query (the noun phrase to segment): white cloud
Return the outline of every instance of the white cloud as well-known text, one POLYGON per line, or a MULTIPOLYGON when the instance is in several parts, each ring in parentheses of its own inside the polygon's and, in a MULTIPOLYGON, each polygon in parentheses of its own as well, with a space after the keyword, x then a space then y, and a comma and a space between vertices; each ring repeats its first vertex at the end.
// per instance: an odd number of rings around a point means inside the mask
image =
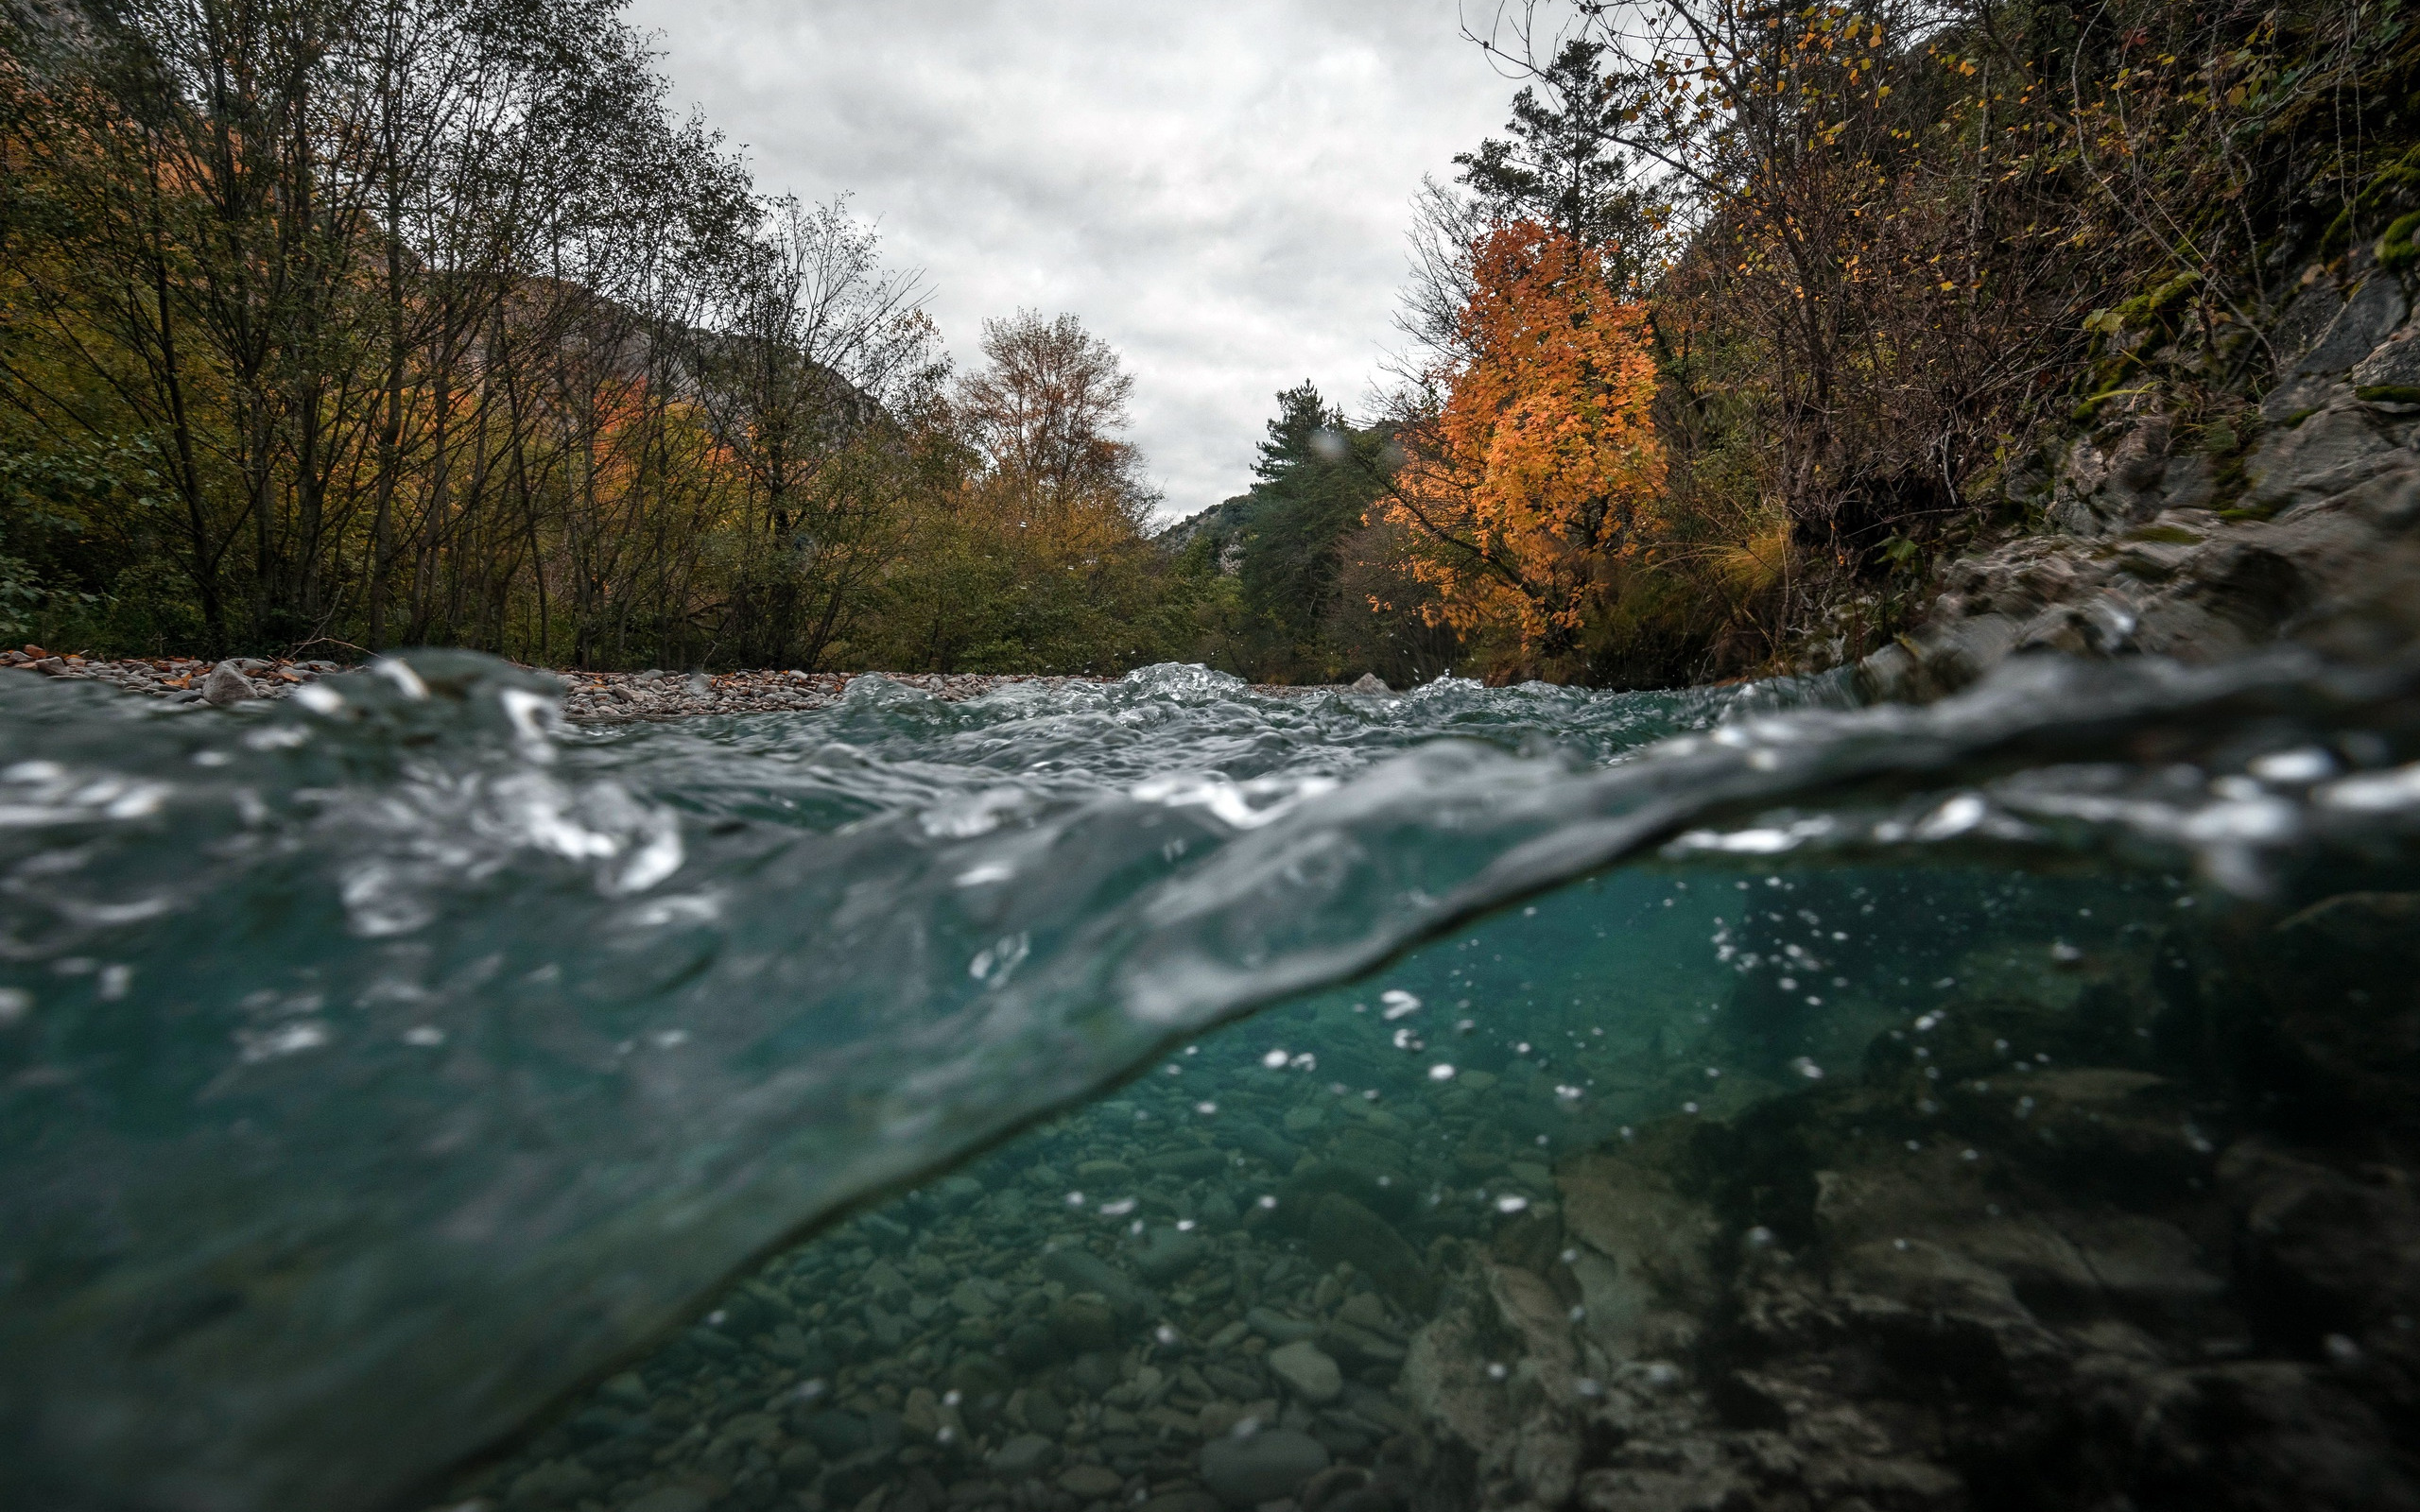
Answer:
POLYGON ((934 315, 961 363, 973 355, 981 319, 1025 307, 1073 312, 1121 352, 1137 377, 1136 433, 1176 517, 1240 490, 1276 390, 1308 377, 1350 409, 1363 398, 1389 345, 1409 201, 1424 172, 1449 176, 1451 155, 1501 129, 1512 88, 1460 33, 1456 0, 1240 0, 1201 7, 1063 0, 631 0, 630 19, 658 34, 675 94, 746 148, 761 188, 818 200, 845 190, 882 228, 889 260, 928 272, 934 315))

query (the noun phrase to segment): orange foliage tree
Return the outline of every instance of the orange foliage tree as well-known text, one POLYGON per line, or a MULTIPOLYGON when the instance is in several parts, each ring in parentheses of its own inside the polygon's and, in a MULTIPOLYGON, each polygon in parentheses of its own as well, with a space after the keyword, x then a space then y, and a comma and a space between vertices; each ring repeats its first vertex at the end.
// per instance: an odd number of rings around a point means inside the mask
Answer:
POLYGON ((1641 551, 1661 489, 1665 462, 1651 413, 1657 381, 1642 306, 1622 302, 1604 251, 1524 219, 1497 226, 1472 245, 1470 297, 1459 322, 1460 362, 1433 377, 1444 399, 1405 429, 1408 459, 1383 507, 1388 518, 1412 528, 1422 545, 1409 566, 1437 592, 1428 617, 1511 651, 1512 661, 1530 667, 1571 653, 1612 564, 1641 551))

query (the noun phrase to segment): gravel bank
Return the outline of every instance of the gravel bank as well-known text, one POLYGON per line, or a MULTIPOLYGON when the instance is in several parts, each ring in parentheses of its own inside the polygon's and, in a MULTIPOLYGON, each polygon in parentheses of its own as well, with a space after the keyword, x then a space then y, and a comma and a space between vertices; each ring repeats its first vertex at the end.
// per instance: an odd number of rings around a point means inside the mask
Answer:
MULTIPOLYGON (((652 670, 641 672, 552 672, 564 684, 563 714, 577 723, 620 723, 702 715, 816 710, 837 703, 857 677, 881 677, 947 701, 971 700, 1012 684, 1057 684, 1115 681, 1105 678, 1034 675, 823 673, 771 670, 686 675, 652 670)), ((185 704, 221 704, 283 697, 323 676, 348 670, 336 661, 237 658, 219 662, 192 659, 93 660, 30 646, 0 653, 0 667, 18 667, 59 678, 105 681, 126 690, 185 704)), ((1346 690, 1329 687, 1259 685, 1253 690, 1265 695, 1300 696, 1346 690)), ((1362 693, 1390 691, 1373 677, 1350 688, 1362 693)))

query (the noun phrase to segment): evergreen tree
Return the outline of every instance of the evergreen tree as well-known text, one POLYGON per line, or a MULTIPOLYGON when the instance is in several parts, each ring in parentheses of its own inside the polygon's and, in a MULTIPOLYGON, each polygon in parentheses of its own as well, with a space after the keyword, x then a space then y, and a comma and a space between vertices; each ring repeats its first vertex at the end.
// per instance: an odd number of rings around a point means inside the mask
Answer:
POLYGON ((1258 677, 1322 679, 1338 674, 1333 649, 1322 644, 1322 623, 1336 597, 1342 541, 1361 526, 1365 512, 1383 489, 1385 438, 1374 431, 1355 431, 1309 381, 1278 394, 1279 410, 1259 448, 1253 469, 1259 479, 1240 502, 1238 585, 1258 652, 1258 677))
POLYGON ((1485 139, 1476 152, 1457 154, 1458 182, 1469 188, 1491 215, 1502 221, 1531 219, 1607 253, 1626 283, 1635 283, 1647 267, 1663 216, 1651 189, 1634 180, 1629 161, 1615 141, 1627 94, 1622 78, 1600 72, 1605 45, 1581 37, 1567 42, 1536 78, 1514 96, 1509 140, 1485 139))

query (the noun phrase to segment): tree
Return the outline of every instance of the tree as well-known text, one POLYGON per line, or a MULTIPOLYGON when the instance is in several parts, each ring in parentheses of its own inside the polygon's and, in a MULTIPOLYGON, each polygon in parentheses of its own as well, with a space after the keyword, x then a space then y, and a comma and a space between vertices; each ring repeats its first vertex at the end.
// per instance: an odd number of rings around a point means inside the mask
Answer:
POLYGON ((1639 306, 1622 302, 1602 251, 1530 220, 1495 228, 1473 249, 1474 297, 1461 322, 1469 363, 1442 378, 1443 408, 1407 427, 1411 455, 1388 496, 1388 515, 1420 534, 1414 573, 1438 592, 1432 616, 1503 644, 1509 663, 1532 669, 1571 653, 1609 563, 1638 552, 1651 521, 1665 465, 1651 416, 1657 384, 1639 306))
POLYGON ((741 524, 741 559, 717 645, 746 663, 815 669, 856 614, 903 538, 896 469, 886 460, 903 447, 894 414, 920 406, 941 373, 919 279, 884 268, 873 229, 848 215, 845 198, 810 210, 785 198, 769 204, 766 219, 718 268, 718 319, 692 342, 700 404, 713 432, 745 477, 749 516, 741 524))
POLYGON ((1114 671, 1152 660, 1165 648, 1156 590, 1167 564, 1143 530, 1158 497, 1143 476, 1140 453, 1122 438, 1132 383, 1113 348, 1085 331, 1074 315, 1021 314, 985 322, 981 345, 986 364, 956 384, 946 410, 954 447, 936 447, 931 468, 950 480, 924 508, 913 552, 891 576, 888 627, 868 639, 890 647, 890 664, 945 670, 1114 671))
POLYGON ((1599 71, 1607 45, 1590 36, 1569 37, 1513 98, 1511 140, 1486 139, 1477 151, 1456 155, 1460 182, 1470 189, 1484 213, 1496 221, 1534 220, 1604 252, 1624 292, 1635 291, 1654 266, 1668 211, 1635 176, 1631 155, 1615 140, 1627 103, 1616 82, 1599 71))
POLYGON ((1011 318, 985 320, 980 349, 989 366, 960 381, 956 398, 965 436, 987 459, 994 476, 1014 480, 1054 507, 1081 505, 1120 510, 1139 527, 1156 498, 1141 476, 1139 452, 1117 436, 1131 424, 1128 405, 1134 383, 1107 343, 1084 331, 1077 317, 1064 313, 1046 322, 1037 312, 1024 311, 1011 318))
POLYGON ((1327 633, 1327 621, 1337 599, 1344 541, 1362 525, 1364 513, 1383 490, 1394 448, 1391 438, 1379 430, 1357 430, 1307 382, 1276 395, 1279 406, 1253 466, 1258 480, 1241 499, 1235 545, 1244 627, 1237 650, 1251 663, 1246 670, 1258 680, 1334 680, 1347 671, 1327 633))

